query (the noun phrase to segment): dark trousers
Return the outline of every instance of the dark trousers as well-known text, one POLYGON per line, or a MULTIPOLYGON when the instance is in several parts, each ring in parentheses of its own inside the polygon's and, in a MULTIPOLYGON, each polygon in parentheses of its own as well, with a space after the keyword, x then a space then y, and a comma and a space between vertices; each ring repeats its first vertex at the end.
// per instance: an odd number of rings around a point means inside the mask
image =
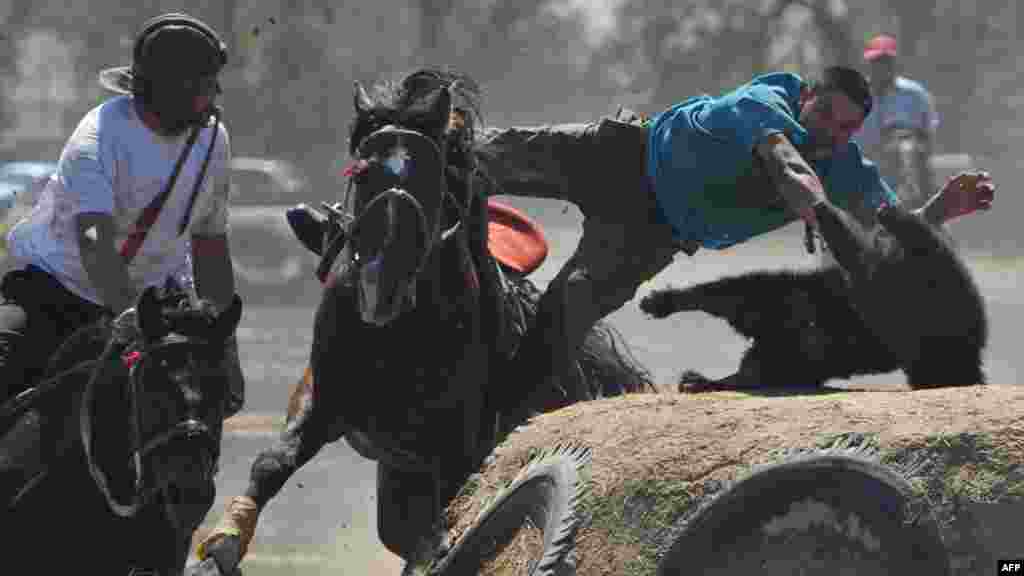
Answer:
POLYGON ((594 324, 632 299, 640 285, 668 266, 681 247, 673 241, 671 227, 660 217, 646 168, 648 127, 636 119, 623 117, 591 123, 494 130, 483 133, 480 144, 481 158, 488 177, 498 185, 491 193, 560 199, 575 204, 583 214, 582 236, 577 249, 545 291, 538 307, 537 321, 522 349, 521 361, 538 367, 542 393, 561 388, 559 381, 570 381, 569 371, 586 334, 594 324), (547 338, 537 338, 537 330, 546 332, 547 338))
POLYGON ((40 268, 31 266, 8 272, 0 283, 0 294, 4 298, 0 302, 0 403, 29 387, 43 375, 50 359, 60 346, 78 329, 99 319, 105 309, 96 304, 81 298, 68 290, 55 278, 40 268))

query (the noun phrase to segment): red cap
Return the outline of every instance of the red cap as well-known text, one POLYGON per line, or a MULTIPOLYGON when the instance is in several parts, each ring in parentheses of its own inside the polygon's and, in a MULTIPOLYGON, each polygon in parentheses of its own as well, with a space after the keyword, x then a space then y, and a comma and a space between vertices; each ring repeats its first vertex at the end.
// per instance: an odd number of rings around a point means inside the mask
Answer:
POLYGON ((872 38, 867 44, 863 56, 865 60, 869 61, 874 60, 882 56, 897 56, 897 43, 894 37, 886 35, 879 35, 872 38))

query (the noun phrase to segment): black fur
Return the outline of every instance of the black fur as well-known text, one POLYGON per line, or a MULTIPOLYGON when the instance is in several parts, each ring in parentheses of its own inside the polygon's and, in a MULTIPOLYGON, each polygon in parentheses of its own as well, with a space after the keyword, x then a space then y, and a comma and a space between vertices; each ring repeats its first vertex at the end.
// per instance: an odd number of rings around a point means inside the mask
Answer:
POLYGON ((213 476, 201 469, 208 445, 192 438, 174 441, 143 456, 143 484, 148 498, 136 515, 123 519, 112 512, 89 471, 80 424, 86 389, 96 393, 93 409, 85 413, 92 423, 93 459, 108 475, 112 487, 123 498, 135 479, 127 463, 131 446, 132 399, 139 401, 138 421, 143 443, 189 417, 199 417, 211 427, 213 439, 219 447, 226 376, 223 370, 224 339, 234 332, 241 315, 242 303, 236 295, 231 307, 216 319, 207 302, 197 308, 167 309, 183 300, 174 295, 158 299, 155 288, 148 288, 137 302, 139 337, 123 337, 104 318, 79 330, 54 354, 45 377, 51 378, 87 360, 99 359, 94 369, 68 373, 49 393, 39 396, 13 423, 0 423, 0 528, 7 550, 18 551, 39 574, 80 573, 127 574, 137 567, 163 574, 180 574, 188 557, 192 534, 214 501, 213 476), (169 331, 190 341, 188 357, 157 347, 143 353, 152 355, 149 376, 144 371, 136 389, 130 387, 122 353, 138 349, 141 342, 162 345, 169 331), (191 401, 175 391, 168 374, 183 368, 196 374, 191 401), (173 490, 158 489, 167 482, 178 486, 173 490))
POLYGON ((845 256, 846 270, 837 266, 811 271, 760 271, 700 284, 684 289, 656 290, 641 301, 641 309, 658 319, 680 311, 700 310, 724 319, 740 334, 752 340, 737 374, 716 382, 690 371, 684 375, 685 382, 701 388, 741 388, 795 386, 819 386, 831 379, 904 370, 911 388, 983 384, 982 352, 987 342, 987 320, 983 299, 970 274, 943 234, 920 218, 901 209, 889 208, 878 213, 881 228, 867 233, 855 226, 850 228, 853 249, 845 256))
MULTIPOLYGON (((453 196, 441 212, 441 230, 460 221, 480 290, 471 287, 456 234, 434 251, 418 278, 417 304, 384 327, 363 323, 356 310, 354 288, 343 278, 327 282, 315 319, 308 388, 299 388, 294 399, 298 407, 275 445, 262 453, 253 465, 247 495, 263 508, 288 479, 326 444, 344 437, 367 450, 381 464, 378 479, 378 537, 388 549, 409 561, 419 543, 430 537, 438 514, 506 431, 515 425, 523 404, 523 369, 514 354, 522 333, 513 320, 519 307, 531 325, 538 295, 527 279, 512 279, 509 291, 498 281, 497 268, 487 250, 486 200, 478 186, 469 186, 477 179, 473 131, 478 115, 478 88, 468 76, 430 67, 372 88, 370 95, 358 86, 354 96, 356 112, 350 131, 350 151, 355 154, 366 137, 389 123, 420 132, 435 140, 443 152, 449 191, 453 196), (462 128, 449 129, 449 102, 465 116, 462 128), (419 458, 419 468, 408 465, 409 453, 419 458)), ((580 368, 581 377, 605 393, 650 388, 650 381, 614 332, 600 325, 589 334, 580 368)), ((572 397, 566 403, 587 399, 572 397)))

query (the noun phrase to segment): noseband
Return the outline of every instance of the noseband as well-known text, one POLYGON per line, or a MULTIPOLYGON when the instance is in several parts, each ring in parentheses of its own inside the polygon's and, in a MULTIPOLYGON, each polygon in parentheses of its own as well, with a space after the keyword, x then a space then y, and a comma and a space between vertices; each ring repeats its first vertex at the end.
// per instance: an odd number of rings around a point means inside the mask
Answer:
MULTIPOLYGON (((414 209, 418 217, 423 243, 423 248, 412 278, 416 278, 424 268, 435 248, 445 242, 459 227, 461 220, 437 236, 435 229, 441 225, 439 218, 434 230, 430 229, 429 220, 422 204, 416 197, 403 188, 392 187, 374 196, 355 216, 328 203, 320 203, 329 216, 330 239, 319 264, 316 273, 321 282, 325 281, 340 253, 346 248, 357 233, 367 214, 380 202, 388 202, 389 226, 394 226, 393 202, 401 201, 414 209)), ((415 140, 424 145, 439 159, 444 158, 437 142, 419 132, 387 126, 365 137, 358 150, 363 151, 378 136, 395 137, 399 147, 404 140, 415 140)), ((368 169, 389 162, 375 155, 367 160, 359 160, 349 175, 342 206, 349 206, 355 180, 368 169)), ((351 259, 353 263, 359 261, 359 254, 353 253, 351 259)), ((438 187, 444 177, 444 168, 442 164, 438 187)), ((446 192, 445 199, 450 198, 451 194, 446 192)))

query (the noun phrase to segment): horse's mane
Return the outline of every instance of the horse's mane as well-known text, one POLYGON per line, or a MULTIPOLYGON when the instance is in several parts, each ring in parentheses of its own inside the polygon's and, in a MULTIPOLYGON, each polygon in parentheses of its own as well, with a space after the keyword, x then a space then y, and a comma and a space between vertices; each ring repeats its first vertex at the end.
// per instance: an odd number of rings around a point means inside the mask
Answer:
POLYGON ((350 126, 349 133, 350 154, 354 155, 356 146, 370 133, 387 123, 405 124, 412 120, 414 124, 416 119, 405 116, 414 103, 438 90, 449 88, 454 98, 453 107, 466 117, 465 129, 468 142, 474 142, 476 124, 482 125, 481 103, 481 91, 479 85, 470 76, 447 67, 426 67, 401 75, 398 79, 376 82, 367 92, 372 105, 367 115, 355 117, 350 126))

